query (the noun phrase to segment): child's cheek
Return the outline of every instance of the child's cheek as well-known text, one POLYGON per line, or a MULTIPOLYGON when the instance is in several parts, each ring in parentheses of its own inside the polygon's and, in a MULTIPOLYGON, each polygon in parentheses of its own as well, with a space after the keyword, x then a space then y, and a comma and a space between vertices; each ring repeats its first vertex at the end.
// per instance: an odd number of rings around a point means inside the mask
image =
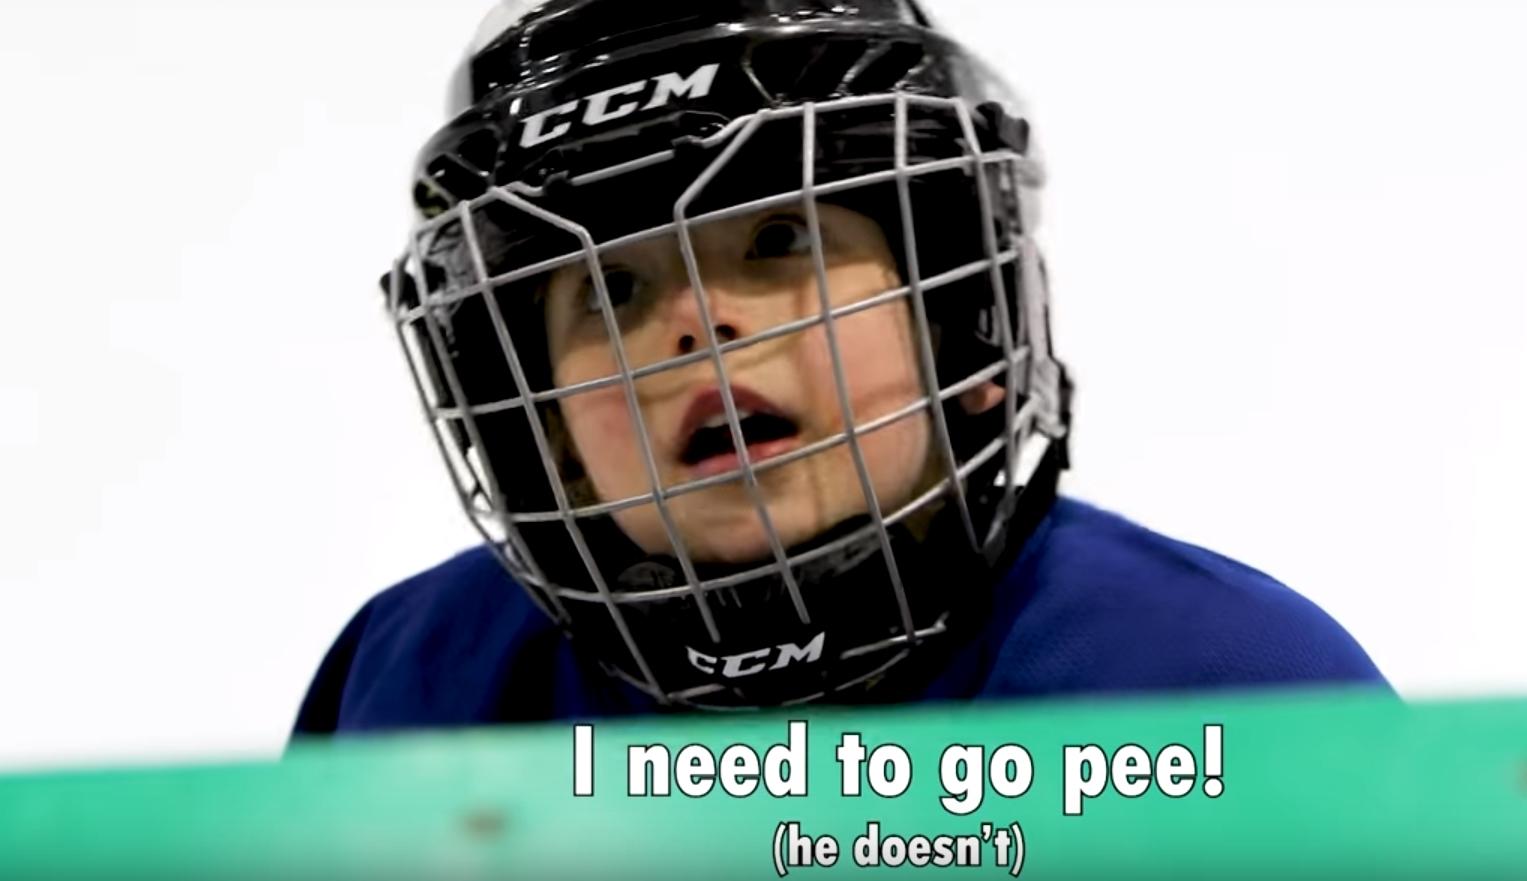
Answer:
MULTIPOLYGON (((915 349, 908 321, 903 319, 904 303, 892 303, 843 318, 839 321, 837 339, 856 420, 862 422, 885 415, 908 404, 921 394, 915 349)), ((830 360, 826 377, 831 381, 830 360)))
MULTIPOLYGON (((917 386, 918 369, 912 337, 910 308, 904 300, 894 301, 836 319, 834 331, 856 422, 864 422, 910 403, 909 390, 917 386)), ((835 306, 846 305, 899 286, 899 279, 884 266, 856 264, 836 269, 829 278, 835 306)), ((816 327, 810 335, 808 366, 836 423, 842 425, 831 350, 824 330, 816 327)))
POLYGON ((632 420, 622 389, 618 386, 577 395, 563 401, 562 405, 577 451, 586 471, 593 480, 601 497, 607 500, 635 494, 627 485, 631 473, 644 475, 645 471, 634 469, 635 455, 632 420))

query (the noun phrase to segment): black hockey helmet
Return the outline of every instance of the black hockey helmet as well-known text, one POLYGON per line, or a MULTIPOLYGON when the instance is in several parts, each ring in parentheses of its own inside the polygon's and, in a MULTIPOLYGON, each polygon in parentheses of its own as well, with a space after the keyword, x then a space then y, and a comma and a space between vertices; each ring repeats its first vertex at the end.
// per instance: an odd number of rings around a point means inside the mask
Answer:
MULTIPOLYGON (((983 65, 935 28, 912 0, 509 0, 496 9, 452 83, 452 119, 420 153, 413 195, 418 218, 407 252, 384 281, 389 309, 444 456, 471 521, 537 603, 608 670, 666 705, 725 708, 791 703, 856 692, 975 613, 993 578, 1052 500, 1069 428, 1069 383, 1050 349, 1045 271, 1032 237, 1040 173, 1025 114, 983 65), (839 445, 858 452, 859 437, 885 425, 859 425, 779 460, 750 463, 725 359, 770 334, 723 343, 710 331, 697 352, 633 372, 621 353, 619 374, 565 389, 553 383, 539 289, 559 266, 586 265, 615 350, 619 330, 598 261, 611 249, 668 235, 685 244, 698 226, 779 205, 846 205, 879 221, 896 255, 902 286, 881 296, 908 303, 922 350, 925 398, 894 418, 929 417, 941 481, 899 510, 883 510, 861 468, 868 511, 801 545, 784 547, 756 488, 758 474, 839 445), (702 362, 713 363, 742 466, 730 475, 664 486, 644 440, 650 492, 628 499, 596 499, 578 491, 580 465, 560 444, 560 401, 602 389, 624 388, 639 437, 646 437, 633 389, 641 377, 702 362), (692 560, 666 509, 674 500, 724 481, 748 486, 773 552, 744 566, 692 560), (617 511, 655 505, 673 547, 672 555, 645 554, 613 522, 617 511), (961 393, 989 381, 1005 389, 1004 405, 972 416, 956 404, 961 393)), ((795 329, 828 324, 853 310, 827 307, 795 329)), ((691 255, 691 284, 703 310, 705 290, 691 255)))

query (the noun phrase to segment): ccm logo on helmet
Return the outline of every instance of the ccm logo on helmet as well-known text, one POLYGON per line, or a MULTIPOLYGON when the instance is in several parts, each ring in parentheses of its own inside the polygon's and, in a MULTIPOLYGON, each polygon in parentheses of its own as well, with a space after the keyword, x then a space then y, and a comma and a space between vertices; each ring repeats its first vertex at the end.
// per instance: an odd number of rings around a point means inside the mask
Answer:
POLYGON ((521 148, 532 148, 559 139, 571 132, 575 124, 597 126, 620 119, 640 110, 651 110, 664 107, 677 98, 699 99, 710 93, 719 64, 713 63, 703 66, 687 77, 674 72, 614 87, 543 111, 526 118, 520 138, 521 148))
POLYGON ((709 656, 692 648, 687 649, 690 663, 702 672, 733 679, 749 677, 763 672, 781 670, 797 663, 812 663, 820 660, 825 640, 825 632, 819 634, 803 647, 790 643, 737 655, 718 657, 709 656))

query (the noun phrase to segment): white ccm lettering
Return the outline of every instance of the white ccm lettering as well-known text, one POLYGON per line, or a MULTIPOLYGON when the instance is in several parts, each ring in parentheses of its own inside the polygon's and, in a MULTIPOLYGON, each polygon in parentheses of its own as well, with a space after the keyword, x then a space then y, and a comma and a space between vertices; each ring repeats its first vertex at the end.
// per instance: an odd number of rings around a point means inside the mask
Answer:
POLYGON ((701 67, 686 78, 675 72, 606 89, 589 97, 568 102, 527 117, 524 122, 520 139, 521 148, 532 148, 552 142, 569 134, 577 122, 587 126, 601 125, 630 115, 638 110, 651 110, 664 107, 679 98, 698 99, 709 95, 720 64, 712 63, 701 67), (645 105, 636 97, 651 88, 651 97, 645 105), (580 119, 576 118, 579 107, 584 109, 580 119))
POLYGON ((819 634, 804 646, 787 643, 778 646, 730 656, 714 657, 687 647, 688 659, 695 668, 705 673, 735 679, 756 675, 765 671, 778 671, 799 663, 811 663, 819 661, 822 655, 825 642, 825 632, 819 634))
POLYGON ((612 98, 637 94, 645 89, 645 81, 616 87, 596 94, 587 99, 587 108, 583 118, 584 125, 597 125, 616 120, 635 112, 640 105, 640 101, 630 101, 611 109, 609 103, 612 98))
POLYGON ((527 148, 537 146, 557 139, 568 133, 572 127, 572 122, 563 122, 554 127, 548 132, 544 131, 546 123, 552 117, 563 116, 573 113, 577 109, 579 102, 573 101, 531 116, 525 122, 521 138, 521 146, 527 148))
POLYGON ((654 78, 656 85, 652 99, 643 109, 649 110, 666 106, 673 98, 680 97, 701 98, 709 94, 716 74, 719 68, 719 64, 710 64, 702 67, 688 78, 682 78, 676 73, 670 73, 654 78))

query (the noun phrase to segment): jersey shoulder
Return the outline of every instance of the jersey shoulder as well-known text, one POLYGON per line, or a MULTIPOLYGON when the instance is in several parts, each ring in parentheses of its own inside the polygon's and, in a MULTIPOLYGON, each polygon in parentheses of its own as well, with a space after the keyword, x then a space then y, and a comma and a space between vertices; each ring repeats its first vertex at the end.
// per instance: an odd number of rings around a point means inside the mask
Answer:
POLYGON ((565 639, 485 546, 463 552, 376 595, 353 616, 323 660, 299 711, 294 731, 299 734, 466 725, 545 717, 555 702, 558 674, 575 675, 565 639))
POLYGON ((1382 676, 1352 635, 1314 603, 1264 573, 1206 549, 1162 536, 1122 517, 1078 501, 1061 498, 1009 574, 1007 589, 1022 603, 1003 639, 992 682, 1005 690, 1047 693, 1074 691, 1115 692, 1284 684, 1385 683, 1382 676))

